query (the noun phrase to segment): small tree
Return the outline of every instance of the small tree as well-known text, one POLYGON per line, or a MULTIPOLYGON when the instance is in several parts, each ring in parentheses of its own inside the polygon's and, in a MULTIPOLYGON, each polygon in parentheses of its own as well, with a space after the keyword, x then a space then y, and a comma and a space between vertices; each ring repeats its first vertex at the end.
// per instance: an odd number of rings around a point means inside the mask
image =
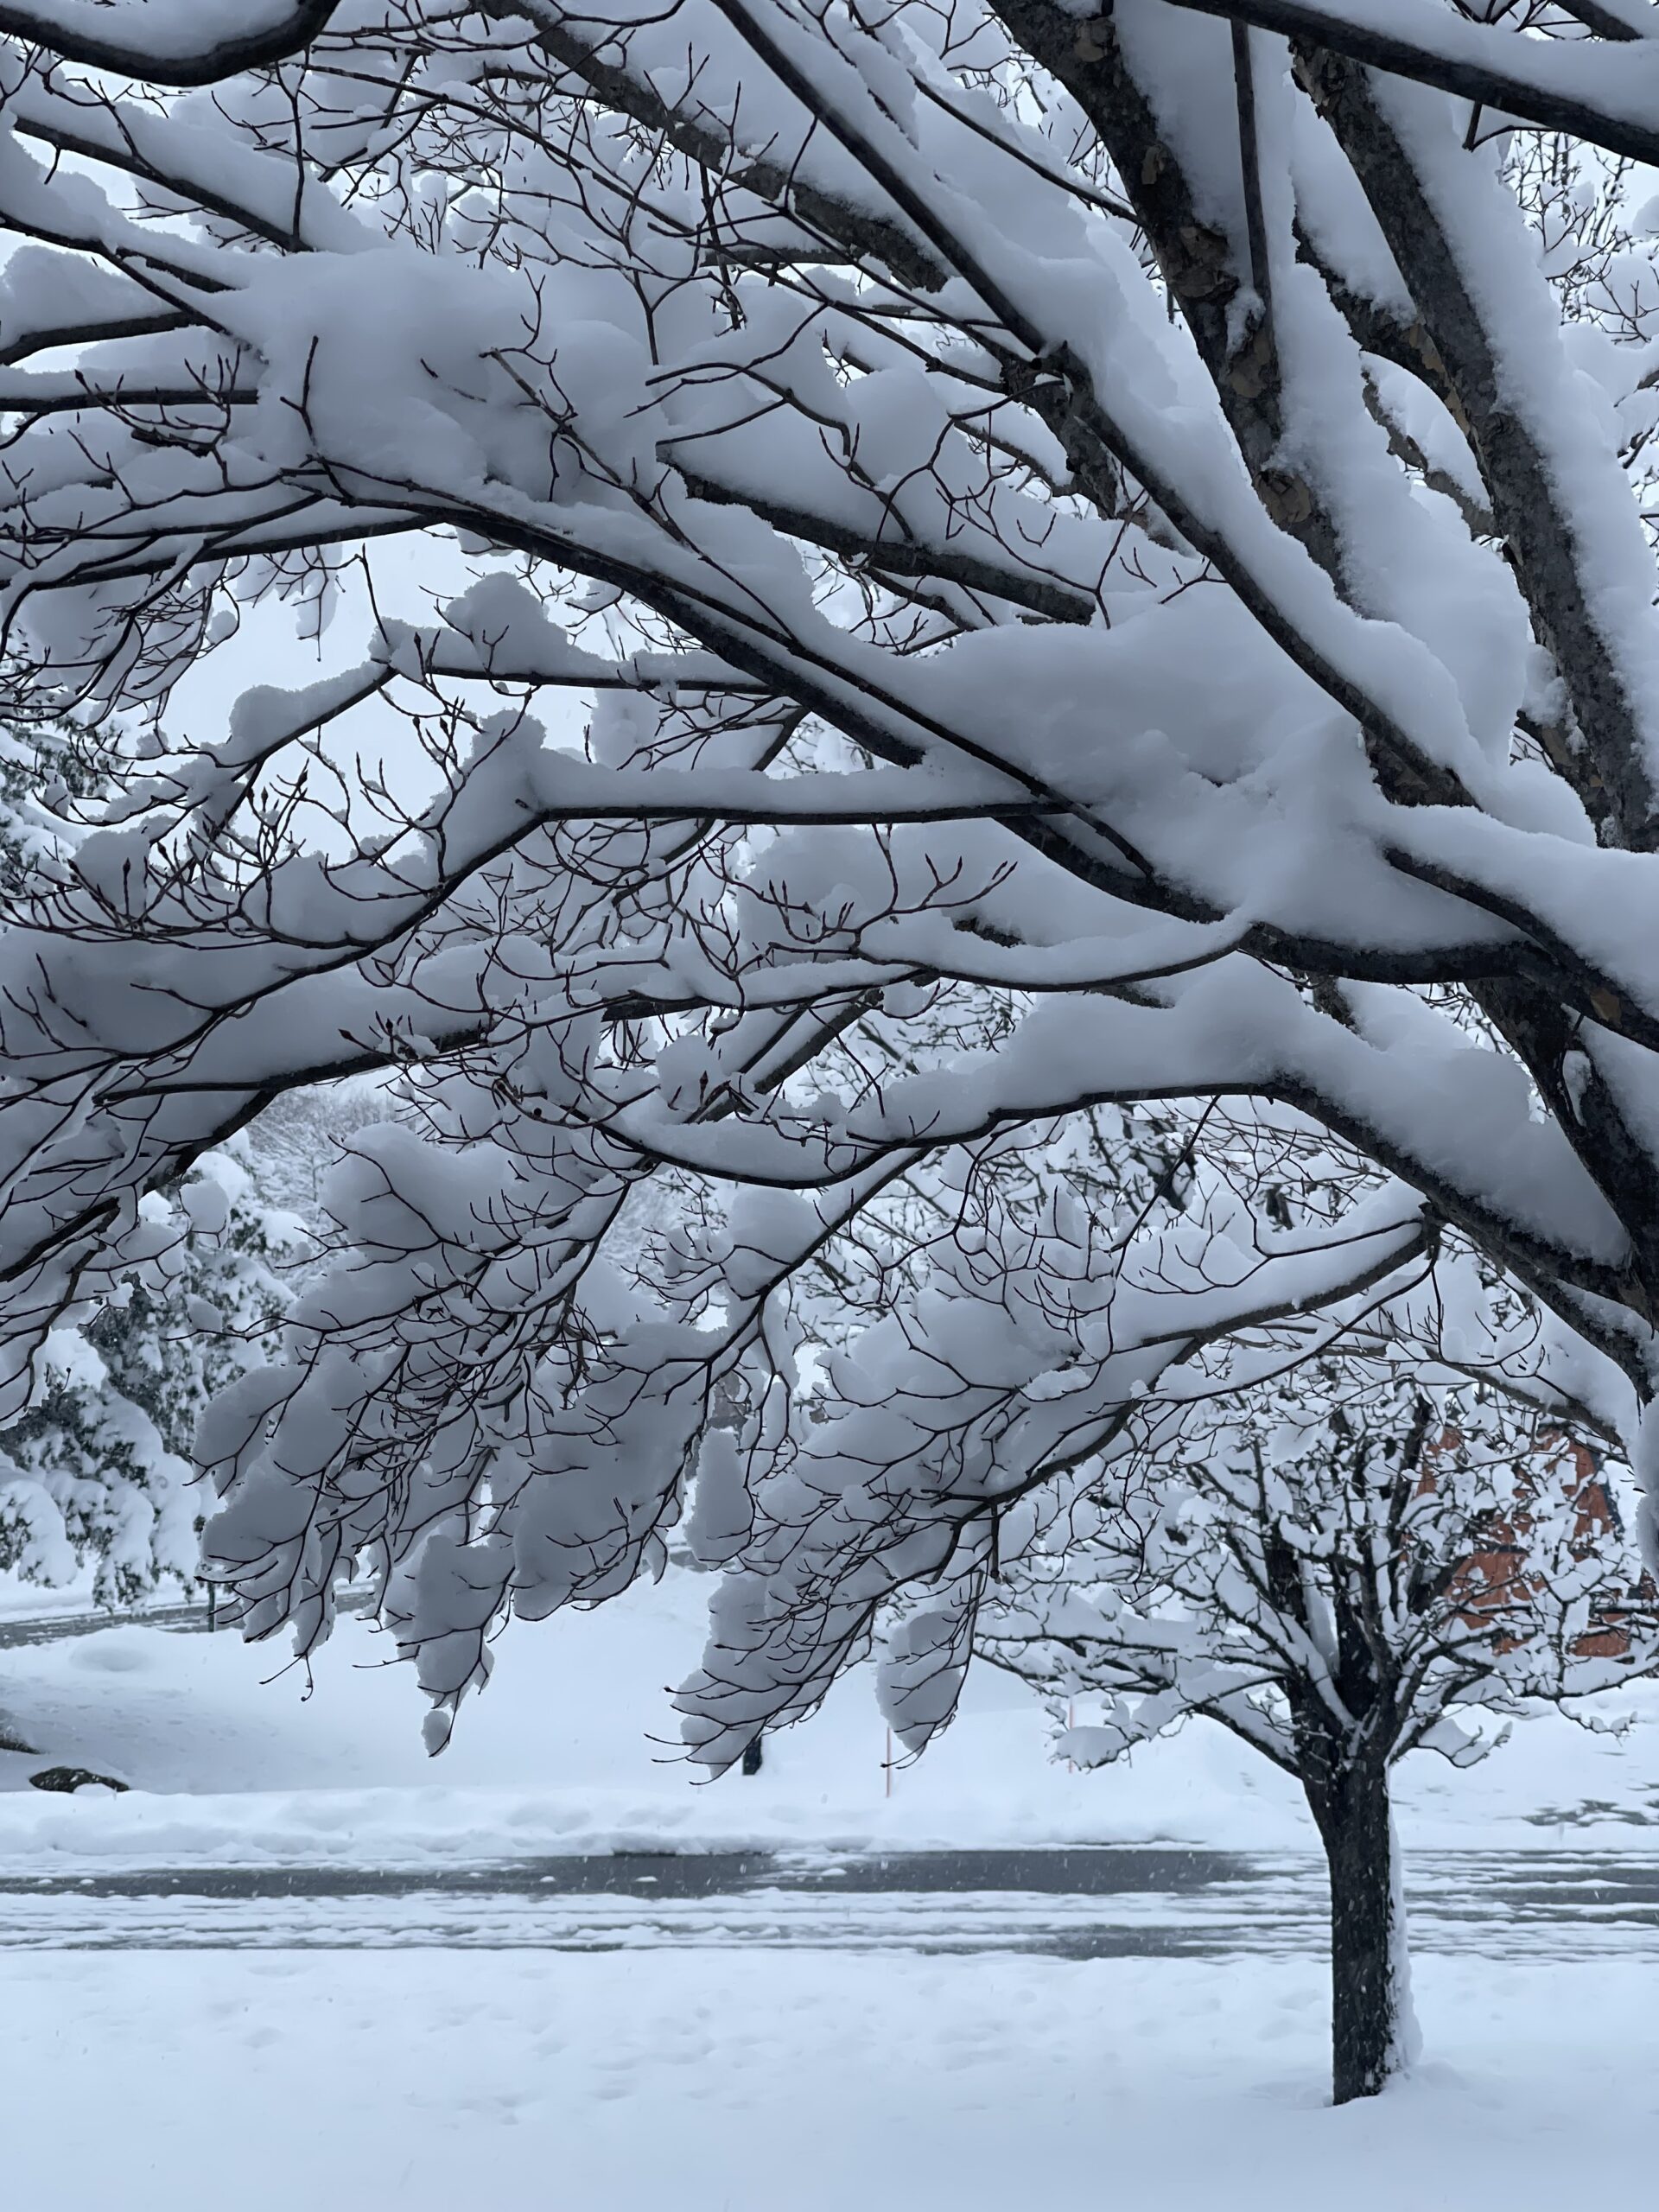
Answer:
POLYGON ((1411 2034, 1403 1916, 1389 1803, 1390 1770, 1411 1751, 1432 1749, 1462 1767, 1483 1758, 1507 1732, 1481 1729, 1478 1715, 1516 1713, 1529 1698, 1561 1703, 1659 1669, 1659 1613, 1591 1451, 1541 1416, 1522 1415, 1489 1390, 1446 1391, 1383 1350, 1329 1357, 1243 1395, 1166 1415, 1109 1465, 1065 1525, 1020 1561, 980 1618, 980 1650, 1060 1702, 1081 1694, 1103 1700, 1098 1723, 1067 1729, 1065 1751, 1084 1765, 1107 1764, 1192 1716, 1217 1722, 1300 1783, 1330 1870, 1333 2092, 1337 2102, 1376 2093, 1408 2054, 1411 2034))
POLYGON ((322 1230, 328 1222, 322 1193, 328 1177, 342 1160, 350 1140, 360 1130, 394 1117, 397 1100, 382 1079, 359 1078, 278 1095, 249 1132, 249 1160, 261 1192, 277 1205, 289 1208, 312 1229, 322 1230))

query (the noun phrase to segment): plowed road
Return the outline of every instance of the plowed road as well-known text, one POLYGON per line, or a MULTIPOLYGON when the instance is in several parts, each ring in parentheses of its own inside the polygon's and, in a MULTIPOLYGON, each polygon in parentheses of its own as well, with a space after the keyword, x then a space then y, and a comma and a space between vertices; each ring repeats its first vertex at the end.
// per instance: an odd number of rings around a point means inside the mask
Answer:
MULTIPOLYGON (((1113 1847, 863 1857, 745 1853, 569 1857, 431 1871, 340 1867, 137 1870, 88 1876, 15 1874, 0 1879, 0 1948, 776 1948, 1026 1953, 1062 1957, 1312 1953, 1325 1941, 1323 1872, 1313 1857, 1113 1847)), ((1539 1851, 1421 1853, 1408 1866, 1408 1904, 1415 1949, 1568 1959, 1659 1955, 1659 1855, 1539 1851)))

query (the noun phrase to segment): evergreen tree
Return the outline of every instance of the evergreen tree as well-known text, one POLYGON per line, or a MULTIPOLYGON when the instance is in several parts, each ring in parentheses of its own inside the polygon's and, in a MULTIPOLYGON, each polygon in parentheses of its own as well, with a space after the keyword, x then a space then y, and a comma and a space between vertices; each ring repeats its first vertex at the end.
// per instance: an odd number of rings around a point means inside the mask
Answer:
MULTIPOLYGON (((143 1204, 149 1255, 117 1273, 46 1340, 29 1408, 0 1433, 0 1567, 46 1584, 66 1583, 95 1563, 94 1592, 100 1604, 131 1604, 167 1576, 193 1580, 201 1515, 188 1464, 196 1422, 208 1398, 261 1354, 289 1300, 283 1271, 302 1260, 308 1244, 302 1224, 267 1200, 253 1147, 239 1137, 143 1204)), ((36 894, 77 841, 77 804, 97 797, 97 757, 79 732, 62 724, 25 734, 0 728, 0 914, 36 894)))
POLYGON ((302 1261, 308 1244, 302 1224, 268 1205, 244 1160, 227 1151, 207 1157, 173 1196, 151 1211, 171 1236, 159 1257, 135 1266, 78 1323, 54 1331, 42 1355, 35 1403, 0 1435, 0 1567, 48 1585, 66 1582, 95 1561, 94 1594, 100 1604, 131 1604, 168 1575, 188 1582, 196 1574, 196 1539, 205 1501, 191 1485, 190 1456, 196 1422, 212 1395, 262 1356, 289 1299, 285 1271, 302 1261))

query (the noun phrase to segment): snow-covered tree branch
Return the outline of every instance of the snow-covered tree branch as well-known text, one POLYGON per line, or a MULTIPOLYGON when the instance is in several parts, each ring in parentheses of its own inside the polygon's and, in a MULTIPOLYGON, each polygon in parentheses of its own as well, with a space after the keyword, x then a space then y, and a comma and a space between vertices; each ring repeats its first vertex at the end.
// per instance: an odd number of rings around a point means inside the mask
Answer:
POLYGON ((226 1497, 211 1541, 254 1630, 326 1630, 333 1578, 366 1548, 442 1717, 483 1672, 493 1624, 623 1587, 681 1510, 715 1389, 741 1392, 747 1424, 703 1473, 709 1542, 733 1567, 690 1726, 716 1763, 814 1700, 890 1594, 918 1578, 988 1573, 1173 1367, 1287 1314, 1395 1295, 1471 1251, 1534 1319, 1529 1386, 1586 1403, 1643 1466, 1657 1320, 1659 644, 1648 511, 1658 291, 1637 166, 1655 157, 1656 11, 1635 0, 1472 12, 1447 0, 1119 0, 1087 17, 1043 1, 817 10, 787 0, 272 4, 2 8, 0 607, 10 712, 149 718, 104 823, 13 918, 0 975, 0 1268, 13 1408, 45 1334, 133 1230, 140 1201, 287 1091, 359 1070, 402 1070, 404 1117, 359 1139, 331 1189, 340 1253, 297 1310, 285 1363, 235 1386, 201 1440, 226 1497), (314 682, 246 687, 222 729, 186 743, 170 702, 187 669, 235 662, 245 610, 280 601, 362 632, 314 682), (373 550, 391 537, 473 573, 422 623, 380 607, 373 550), (816 1397, 791 1377, 823 1283, 883 1292, 816 1397), (370 766, 390 712, 410 734, 397 775, 370 766), (1175 1186, 1203 1154, 1213 1171, 1195 1217, 1175 1186))

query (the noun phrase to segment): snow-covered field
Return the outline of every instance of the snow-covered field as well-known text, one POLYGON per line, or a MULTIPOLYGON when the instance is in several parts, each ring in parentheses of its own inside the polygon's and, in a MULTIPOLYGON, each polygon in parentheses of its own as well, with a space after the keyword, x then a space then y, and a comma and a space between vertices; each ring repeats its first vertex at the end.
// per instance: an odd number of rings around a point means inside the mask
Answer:
POLYGON ((1659 2099, 1651 1970, 1429 1961, 1419 1978, 1437 2024, 1433 2063, 1374 2105, 1325 2108, 1324 1998, 1315 1963, 1227 1963, 670 1954, 592 1957, 408 1951, 401 1954, 23 1955, 0 1957, 0 2017, 30 2024, 0 2069, 0 2142, 17 2212, 166 2212, 197 2198, 256 2212, 331 2202, 382 2212, 447 2212, 486 2203, 561 2212, 1542 2212, 1651 2202, 1659 2099))
MULTIPOLYGON (((1109 1771, 1074 1774, 1050 1757, 1047 1719, 1023 1688, 985 1670, 973 1681, 963 1719, 917 1765, 887 1774, 887 1737, 864 1681, 843 1684, 817 1719, 772 1742, 762 1775, 699 1784, 676 1753, 665 1687, 685 1675, 698 1649, 702 1582, 684 1575, 591 1615, 513 1630, 502 1642, 495 1679, 465 1711, 450 1751, 429 1761, 420 1746, 421 1701, 409 1669, 386 1663, 387 1643, 350 1618, 317 1659, 312 1687, 277 1648, 132 1625, 0 1653, 0 1715, 33 1754, 0 1752, 0 1867, 83 1854, 155 1863, 362 1859, 385 1865, 634 1847, 702 1848, 749 1844, 950 1847, 1071 1841, 1179 1841, 1277 1852, 1313 1847, 1312 1827, 1292 1783, 1214 1728, 1196 1724, 1109 1771), (47 1796, 26 1785, 44 1758, 106 1772, 132 1785, 127 1796, 47 1796)), ((1399 1795, 1407 1846, 1659 1845, 1659 1692, 1638 1689, 1611 1707, 1642 1716, 1624 1738, 1594 1734, 1548 1715, 1521 1723, 1510 1745, 1469 1774, 1421 1754, 1403 1770, 1399 1795)))

